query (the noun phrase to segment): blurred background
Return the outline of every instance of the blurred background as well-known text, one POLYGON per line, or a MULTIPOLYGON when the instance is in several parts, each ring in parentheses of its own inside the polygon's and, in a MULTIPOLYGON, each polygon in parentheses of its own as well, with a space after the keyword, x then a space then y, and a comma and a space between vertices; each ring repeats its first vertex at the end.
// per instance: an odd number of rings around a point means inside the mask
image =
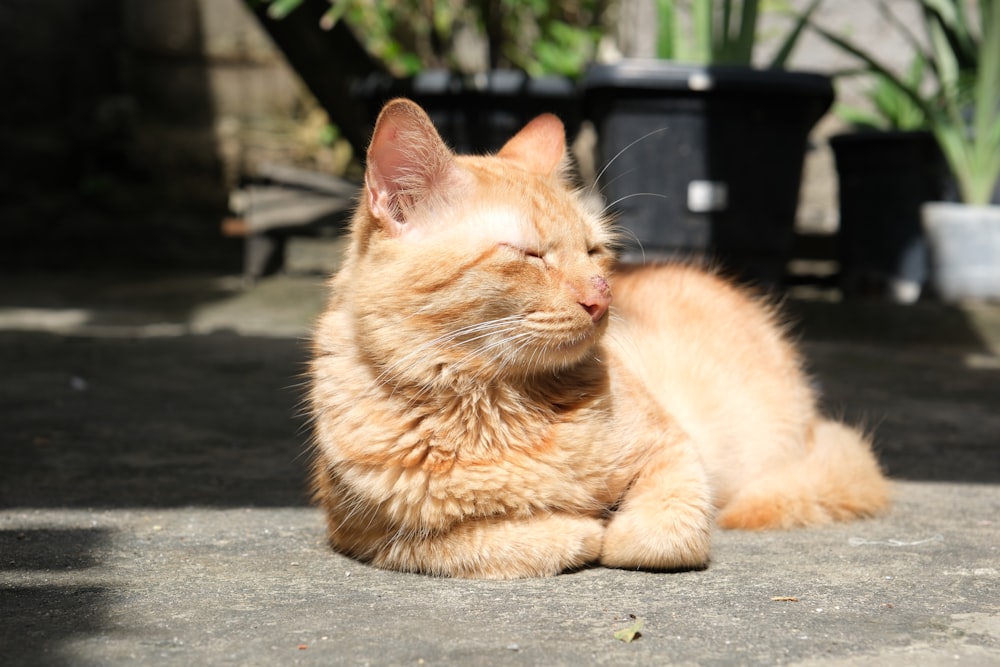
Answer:
MULTIPOLYGON (((537 75, 558 73, 578 78, 590 60, 653 54, 648 20, 642 21, 643 3, 635 0, 471 3, 411 2, 244 2, 240 0, 8 0, 0 5, 0 80, 6 101, 0 108, 0 265, 3 269, 158 268, 238 272, 244 270, 244 238, 222 233, 225 220, 234 216, 230 196, 246 179, 259 177, 262 165, 285 165, 356 180, 360 172, 357 158, 367 132, 365 113, 359 101, 343 95, 334 105, 317 101, 315 80, 329 82, 328 96, 375 70, 403 76, 441 65, 467 74, 493 66, 518 68, 537 75), (270 34, 276 24, 295 20, 311 25, 330 59, 314 63, 308 84, 270 34), (491 7, 504 13, 506 34, 497 36, 483 20, 491 7)), ((847 122, 832 110, 816 125, 806 163, 797 223, 805 229, 832 234, 837 228, 836 177, 826 137, 843 129, 847 122)), ((865 45, 876 44, 885 62, 902 71, 908 63, 907 46, 873 1, 839 0, 820 4, 813 18, 865 45)), ((857 63, 814 34, 803 34, 788 66, 831 74, 857 63)), ((788 23, 787 10, 805 10, 809 1, 763 2, 754 61, 768 61, 788 23)), ((868 83, 855 78, 836 79, 838 101, 865 106, 868 83)), ((916 16, 914 2, 887 2, 902 19, 916 16)))

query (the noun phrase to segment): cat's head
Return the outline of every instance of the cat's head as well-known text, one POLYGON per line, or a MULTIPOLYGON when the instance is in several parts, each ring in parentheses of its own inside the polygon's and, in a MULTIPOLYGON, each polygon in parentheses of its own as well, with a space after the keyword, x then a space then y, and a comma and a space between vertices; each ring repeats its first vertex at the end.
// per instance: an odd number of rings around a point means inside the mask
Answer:
POLYGON ((513 137, 495 156, 456 156, 445 145, 425 112, 415 102, 399 99, 387 104, 379 117, 368 152, 364 194, 354 221, 352 244, 345 273, 358 342, 390 376, 420 378, 428 372, 474 374, 484 377, 545 372, 567 367, 592 354, 608 322, 611 293, 607 278, 612 261, 607 223, 576 194, 563 177, 566 147, 563 124, 553 115, 539 116, 513 137))

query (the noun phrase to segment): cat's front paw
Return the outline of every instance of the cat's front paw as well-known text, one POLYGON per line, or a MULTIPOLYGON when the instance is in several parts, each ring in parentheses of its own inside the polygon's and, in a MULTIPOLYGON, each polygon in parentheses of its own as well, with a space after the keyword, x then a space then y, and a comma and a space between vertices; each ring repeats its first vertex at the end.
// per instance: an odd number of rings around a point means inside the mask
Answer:
POLYGON ((604 520, 583 516, 567 516, 551 523, 548 539, 552 540, 551 551, 556 558, 549 567, 548 571, 540 573, 546 575, 579 568, 597 562, 601 553, 605 529, 604 520))
POLYGON ((475 557, 467 561, 467 566, 451 574, 463 577, 504 579, 555 575, 561 572, 582 567, 597 561, 601 553, 605 527, 602 520, 588 516, 554 513, 529 519, 501 521, 495 534, 484 531, 474 543, 475 557), (490 552, 491 557, 483 558, 483 550, 490 552))
POLYGON ((526 518, 508 519, 501 517, 461 523, 441 534, 413 539, 399 538, 385 544, 371 561, 374 565, 384 568, 462 578, 507 579, 556 575, 565 570, 575 569, 597 561, 601 553, 604 531, 604 520, 584 515, 553 513, 526 518))
POLYGON ((597 562, 600 556, 604 539, 605 525, 603 520, 587 516, 553 514, 531 522, 531 529, 510 538, 509 545, 512 551, 510 562, 511 568, 503 577, 550 576, 564 571, 577 569, 597 562))
POLYGON ((609 567, 633 569, 668 570, 701 569, 708 564, 710 553, 712 528, 714 523, 711 509, 698 504, 670 508, 654 512, 646 512, 634 507, 627 507, 613 516, 606 529, 600 560, 601 564, 609 567))

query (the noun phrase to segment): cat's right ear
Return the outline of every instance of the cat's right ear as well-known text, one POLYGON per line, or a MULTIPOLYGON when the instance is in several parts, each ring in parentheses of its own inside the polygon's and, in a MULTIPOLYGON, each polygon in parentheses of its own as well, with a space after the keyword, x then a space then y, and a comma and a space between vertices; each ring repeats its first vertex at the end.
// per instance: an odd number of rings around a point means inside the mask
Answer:
POLYGON ((559 172, 564 163, 565 151, 565 131, 563 123, 553 114, 543 114, 532 120, 503 146, 497 156, 515 161, 529 171, 543 175, 551 175, 559 172))
POLYGON ((412 231, 416 211, 429 200, 449 191, 450 184, 457 176, 457 170, 452 153, 444 143, 430 119, 420 106, 409 100, 401 98, 388 102, 379 115, 367 154, 365 181, 369 212, 391 236, 400 236, 412 231))

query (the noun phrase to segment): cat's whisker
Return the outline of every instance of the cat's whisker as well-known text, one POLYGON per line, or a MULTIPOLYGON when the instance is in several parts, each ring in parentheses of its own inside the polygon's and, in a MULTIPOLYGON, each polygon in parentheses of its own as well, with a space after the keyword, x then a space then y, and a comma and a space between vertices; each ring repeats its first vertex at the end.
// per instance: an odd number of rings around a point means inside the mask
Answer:
POLYGON ((512 322, 517 320, 521 316, 509 316, 463 327, 438 337, 418 346, 408 354, 397 360, 392 364, 385 368, 375 380, 376 384, 387 384, 390 378, 399 376, 402 371, 414 368, 420 361, 425 359, 428 352, 435 349, 439 349, 469 334, 479 334, 467 340, 474 341, 497 333, 512 322))
MULTIPOLYGON (((640 252, 642 260, 642 264, 646 263, 644 247, 641 241, 634 231, 624 226, 616 226, 615 230, 617 234, 626 235, 634 241, 640 252)), ((620 246, 624 246, 623 242, 620 246)))
MULTIPOLYGON (((495 376, 500 376, 508 371, 516 362, 522 358, 524 349, 532 342, 533 337, 523 336, 517 343, 516 347, 503 359, 494 373, 495 376)), ((532 357, 538 353, 540 349, 537 345, 532 353, 532 357)), ((524 366, 530 370, 531 364, 531 360, 524 366)))
POLYGON ((540 362, 538 358, 539 354, 539 349, 537 348, 533 350, 526 364, 525 363, 526 369, 530 372, 535 372, 535 369, 540 362))
POLYGON ((595 177, 594 181, 594 185, 600 182, 600 179, 616 160, 637 144, 657 134, 667 131, 669 128, 664 127, 653 130, 641 136, 628 144, 617 153, 609 160, 595 177))
MULTIPOLYGON (((471 359, 481 358, 489 353, 491 357, 497 357, 492 352, 495 348, 500 348, 521 337, 531 335, 523 332, 511 337, 505 334, 518 330, 510 320, 520 320, 520 315, 491 321, 484 325, 493 325, 491 331, 461 342, 464 343, 487 339, 494 336, 502 336, 498 340, 490 341, 471 350, 456 361, 449 362, 448 366, 459 371, 466 370, 465 366, 471 359)), ((407 403, 408 408, 412 408, 425 397, 438 389, 434 382, 422 384, 412 392, 407 403)), ((439 337, 438 342, 446 341, 451 342, 455 340, 455 331, 453 334, 439 337)), ((483 325, 474 325, 460 330, 466 332, 481 329, 483 325)), ((491 363, 496 363, 496 358, 481 366, 488 368, 491 363)), ((420 361, 416 359, 410 368, 418 366, 420 361)), ((397 383, 393 393, 399 388, 397 383)), ((399 369, 402 372, 409 369, 399 369)), ((501 354, 500 361, 504 360, 501 354)))
POLYGON ((541 367, 545 345, 534 332, 528 331, 513 337, 504 341, 507 345, 502 349, 503 355, 499 356, 497 365, 490 374, 491 379, 503 377, 512 370, 519 370, 519 374, 529 375, 535 372, 535 367, 541 367), (531 348, 530 355, 525 360, 525 349, 531 348))
POLYGON ((612 185, 619 180, 625 177, 634 173, 635 169, 630 169, 620 173, 613 178, 603 183, 599 191, 602 197, 606 189, 612 185))
POLYGON ((638 192, 625 195, 606 205, 604 211, 603 209, 602 214, 608 211, 621 202, 636 197, 647 196, 660 198, 663 199, 669 199, 668 196, 660 193, 646 192, 638 192))
MULTIPOLYGON (((535 346, 527 360, 523 364, 526 374, 530 375, 536 373, 541 368, 543 360, 542 358, 543 346, 535 346)), ((521 355, 526 344, 517 351, 521 355)))
POLYGON ((440 347, 445 344, 449 344, 461 338, 461 343, 469 343, 505 333, 505 329, 510 329, 510 325, 520 319, 520 316, 512 316, 469 326, 462 328, 431 341, 409 357, 419 357, 431 347, 440 347), (468 334, 479 334, 468 338, 462 338, 468 334))
POLYGON ((478 347, 459 360, 456 365, 460 368, 466 362, 471 359, 484 356, 499 348, 501 351, 512 343, 524 339, 530 339, 534 334, 529 331, 521 331, 511 337, 500 339, 478 347))

